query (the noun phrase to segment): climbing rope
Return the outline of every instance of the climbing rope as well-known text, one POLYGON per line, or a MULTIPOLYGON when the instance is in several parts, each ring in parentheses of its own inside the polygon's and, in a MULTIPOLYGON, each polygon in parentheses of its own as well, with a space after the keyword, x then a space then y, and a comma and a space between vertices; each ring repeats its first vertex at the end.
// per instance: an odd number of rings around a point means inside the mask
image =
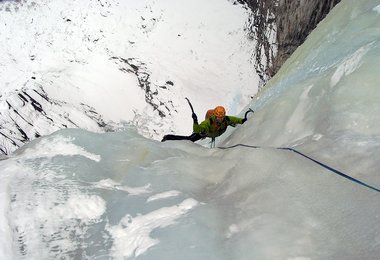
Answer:
MULTIPOLYGON (((329 166, 310 157, 292 148, 282 147, 275 148, 271 147, 267 147, 274 149, 285 150, 293 152, 309 160, 310 160, 324 168, 338 175, 356 183, 362 185, 375 191, 380 192, 380 189, 374 187, 361 181, 350 176, 329 166)), ((265 148, 263 147, 250 145, 242 144, 237 144, 232 146, 224 147, 217 147, 220 149, 229 149, 234 148, 240 146, 249 148, 258 149, 265 148)))

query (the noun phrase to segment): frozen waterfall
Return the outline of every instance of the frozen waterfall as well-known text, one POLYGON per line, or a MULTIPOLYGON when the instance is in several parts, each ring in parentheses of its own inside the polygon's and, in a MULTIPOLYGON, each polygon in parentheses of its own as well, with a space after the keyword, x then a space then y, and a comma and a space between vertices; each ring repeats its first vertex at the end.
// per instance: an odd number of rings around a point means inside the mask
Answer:
POLYGON ((162 143, 144 138, 133 129, 111 133, 94 133, 76 129, 62 130, 30 142, 6 160, 0 161, 0 240, 0 259, 247 259, 303 259, 377 259, 380 254, 380 193, 342 177, 291 151, 275 149, 279 147, 292 148, 352 177, 374 186, 380 189, 380 72, 380 2, 376 0, 342 0, 319 25, 285 64, 279 72, 248 106, 256 111, 245 124, 231 129, 218 141, 217 146, 226 147, 237 144, 256 145, 262 148, 237 147, 228 149, 213 148, 184 141, 162 143))

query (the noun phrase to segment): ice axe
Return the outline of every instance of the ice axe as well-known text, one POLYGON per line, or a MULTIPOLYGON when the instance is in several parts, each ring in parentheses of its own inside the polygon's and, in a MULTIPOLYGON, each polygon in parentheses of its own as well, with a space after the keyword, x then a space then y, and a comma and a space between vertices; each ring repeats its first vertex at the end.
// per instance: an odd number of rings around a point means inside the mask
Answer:
POLYGON ((246 120, 247 122, 247 119, 248 113, 252 112, 253 113, 255 112, 250 108, 249 107, 248 111, 245 112, 245 117, 244 115, 243 124, 246 120))
POLYGON ((190 107, 192 112, 192 116, 194 123, 198 124, 198 121, 197 116, 194 111, 193 107, 190 101, 186 96, 185 98, 187 101, 190 107))

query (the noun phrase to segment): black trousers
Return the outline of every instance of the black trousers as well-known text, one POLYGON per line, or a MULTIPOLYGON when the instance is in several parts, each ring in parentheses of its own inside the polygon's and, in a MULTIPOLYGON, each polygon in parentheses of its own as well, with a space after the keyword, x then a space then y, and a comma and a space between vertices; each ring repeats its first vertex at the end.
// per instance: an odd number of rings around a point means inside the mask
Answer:
POLYGON ((194 133, 189 136, 171 135, 165 135, 161 141, 162 142, 169 140, 189 140, 193 142, 197 141, 206 137, 207 136, 202 135, 198 133, 194 133))

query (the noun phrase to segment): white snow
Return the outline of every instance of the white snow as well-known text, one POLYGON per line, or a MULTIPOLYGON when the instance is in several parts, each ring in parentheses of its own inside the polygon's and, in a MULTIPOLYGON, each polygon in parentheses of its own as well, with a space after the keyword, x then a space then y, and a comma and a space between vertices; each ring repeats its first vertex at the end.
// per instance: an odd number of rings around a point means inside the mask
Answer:
POLYGON ((140 187, 129 187, 116 182, 111 179, 105 179, 98 182, 94 183, 93 182, 94 187, 99 188, 111 190, 119 190, 124 191, 129 193, 129 195, 139 195, 148 193, 152 192, 150 190, 150 184, 140 187))
POLYGON ((1 174, 0 191, 0 213, 1 211, 0 218, 0 234, 2 238, 0 249, 0 259, 4 259, 8 258, 12 256, 12 231, 9 225, 7 213, 9 209, 9 183, 11 179, 11 173, 5 174, 3 172, 12 172, 16 166, 9 164, 2 164, 2 169, 3 173, 1 174))
POLYGON ((175 197, 179 195, 180 194, 182 193, 179 191, 173 190, 171 191, 164 192, 162 193, 156 194, 152 196, 147 199, 147 202, 156 201, 154 200, 159 200, 171 197, 175 197))
MULTIPOLYGON (((224 104, 232 114, 237 113, 249 102, 251 96, 257 92, 259 79, 254 70, 251 59, 255 43, 247 39, 245 28, 249 13, 240 5, 234 5, 228 0, 193 1, 179 0, 155 1, 149 0, 103 1, 79 0, 45 0, 37 2, 10 2, 0 3, 0 38, 0 80, 3 84, 0 100, 0 106, 7 110, 9 100, 20 102, 19 92, 44 91, 53 103, 41 100, 42 107, 51 121, 28 105, 19 107, 18 112, 30 115, 28 124, 10 111, 0 115, 0 121, 4 121, 4 134, 18 140, 20 134, 12 119, 16 120, 30 139, 34 139, 35 131, 44 136, 64 127, 77 127, 97 132, 102 130, 89 115, 88 110, 96 112, 111 129, 123 127, 127 123, 136 126, 139 132, 145 136, 156 139, 169 132, 188 133, 188 127, 191 123, 190 111, 184 97, 190 97, 197 112, 201 118, 205 110, 224 104), (148 80, 147 85, 141 80, 148 80)), ((8 153, 23 145, 16 140, 16 145, 0 135, 8 153)))
POLYGON ((377 5, 377 6, 372 9, 380 14, 380 5, 377 5))
MULTIPOLYGON (((100 197, 96 195, 76 195, 78 196, 73 196, 69 198, 65 204, 59 205, 47 210, 52 212, 50 217, 57 219, 78 219, 82 221, 87 221, 99 218, 105 211, 106 204, 104 200, 100 197)), ((44 211, 43 214, 50 214, 46 211, 44 211)))
POLYGON ((99 162, 101 159, 100 155, 94 154, 87 151, 83 149, 83 148, 72 143, 73 138, 68 138, 57 136, 59 137, 48 137, 39 143, 39 148, 29 148, 25 149, 23 159, 34 159, 42 157, 49 158, 56 156, 70 156, 79 155, 87 158, 94 161, 99 162))
POLYGON ((174 224, 175 220, 186 214, 190 210, 198 205, 197 201, 193 199, 187 199, 179 204, 171 207, 162 208, 144 215, 140 215, 134 218, 129 215, 124 216, 118 225, 107 228, 113 237, 114 243, 111 250, 115 259, 122 259, 139 256, 158 243, 160 241, 153 239, 149 236, 152 231, 158 228, 163 228, 174 224))
POLYGON ((369 50, 372 43, 371 43, 367 46, 365 46, 360 48, 353 54, 348 58, 341 63, 337 68, 335 72, 331 78, 331 83, 329 84, 333 87, 339 82, 342 77, 342 76, 346 76, 352 73, 358 68, 359 68, 361 63, 360 62, 363 57, 369 50))

